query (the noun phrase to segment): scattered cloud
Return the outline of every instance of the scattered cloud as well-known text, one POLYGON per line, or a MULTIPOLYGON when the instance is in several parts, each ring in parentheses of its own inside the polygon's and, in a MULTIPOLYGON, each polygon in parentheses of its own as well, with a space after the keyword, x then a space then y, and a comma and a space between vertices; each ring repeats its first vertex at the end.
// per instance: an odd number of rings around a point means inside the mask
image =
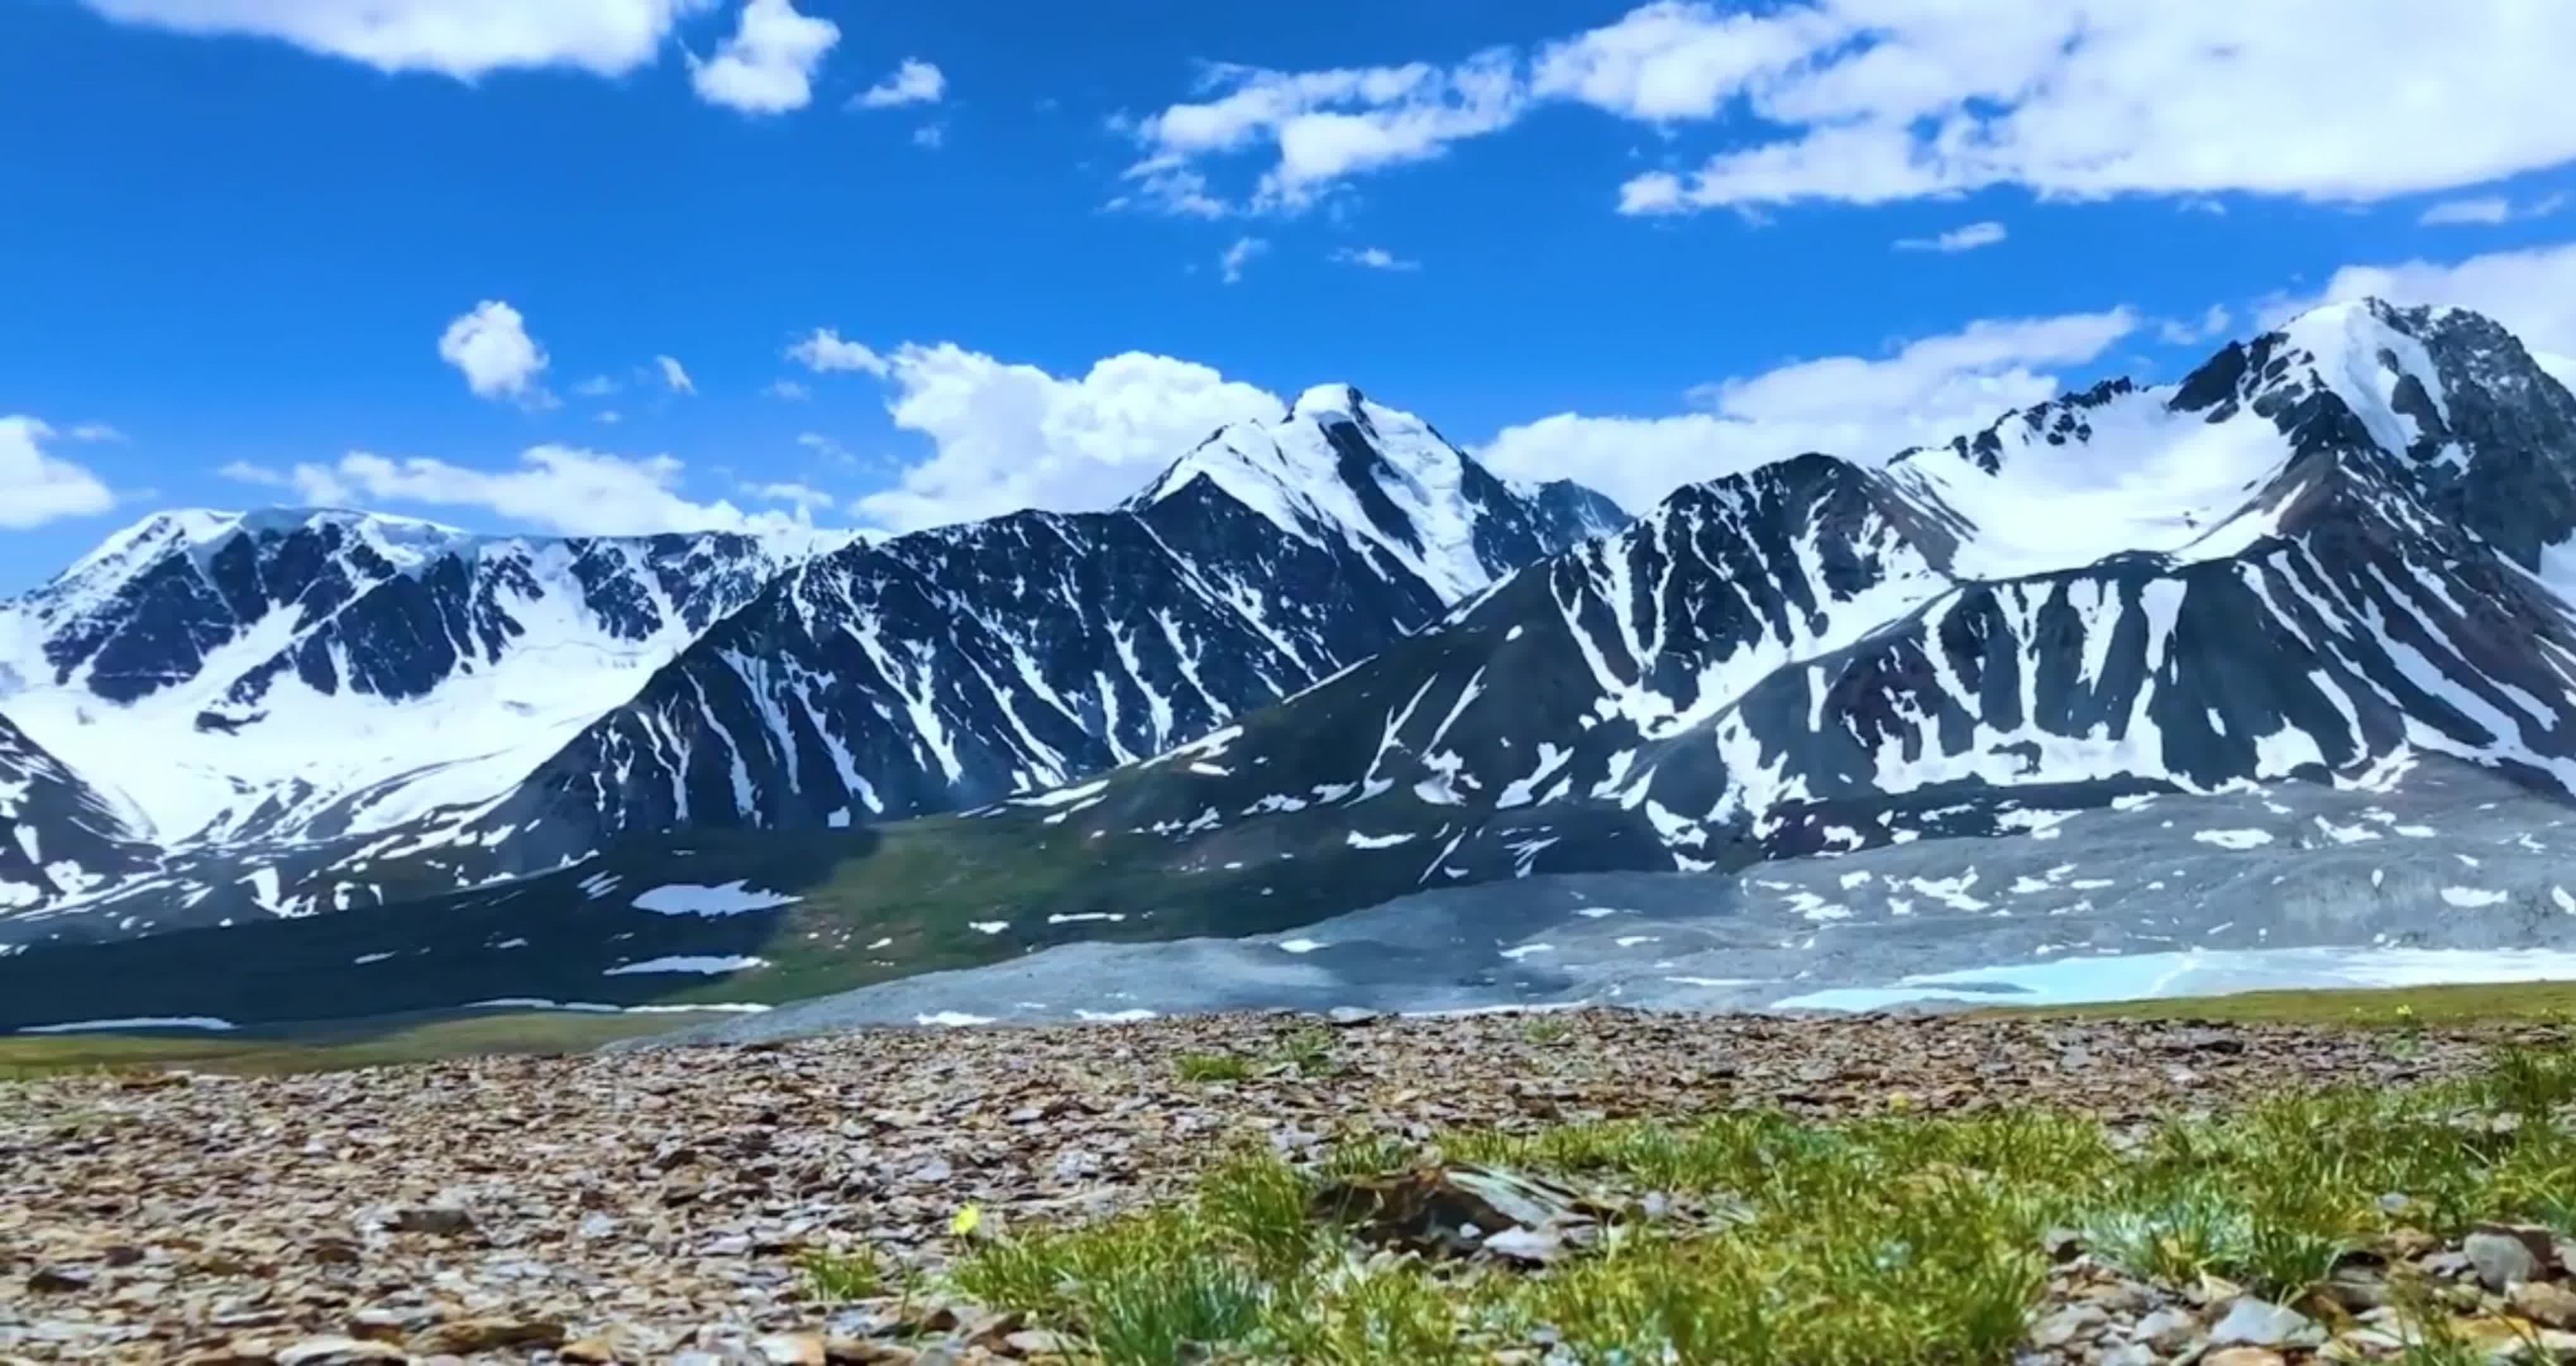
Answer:
POLYGON ((679 361, 669 355, 657 355, 654 359, 664 385, 670 392, 694 395, 696 391, 693 381, 679 361))
POLYGON ((351 489, 325 466, 306 463, 284 470, 237 460, 218 468, 217 473, 223 479, 291 493, 294 503, 305 506, 343 507, 358 501, 351 489))
POLYGON ((2263 317, 2267 327, 2318 304, 2377 297, 2401 304, 2459 306, 2490 316, 2516 335, 2542 367, 2569 387, 2576 388, 2576 241, 2550 246, 2474 256, 2453 264, 2414 260, 2391 264, 2347 266, 2337 271, 2321 291, 2305 297, 2285 296, 2268 301, 2263 317))
POLYGON ((2194 345, 2214 340, 2226 334, 2234 320, 2229 310, 2222 305, 2212 305, 2201 318, 2195 321, 2164 319, 2156 323, 2160 341, 2174 345, 2194 345))
POLYGON ((778 379, 764 389, 766 395, 790 401, 804 401, 810 399, 811 391, 805 385, 790 379, 778 379))
POLYGON ((1438 157, 1451 142, 1496 132, 1516 122, 1529 103, 1511 51, 1499 49, 1478 54, 1451 68, 1427 64, 1290 73, 1230 64, 1211 66, 1202 82, 1202 102, 1179 104, 1121 125, 1142 145, 1147 155, 1124 172, 1152 207, 1214 217, 1227 210, 1190 163, 1259 146, 1276 153, 1251 197, 1254 209, 1300 210, 1333 181, 1379 168, 1438 157))
POLYGON ((2006 227, 2000 222, 1980 221, 1928 238, 1901 238, 1894 243, 1895 249, 1913 251, 1932 251, 1944 253, 1959 253, 2001 243, 2008 235, 2006 227))
POLYGON ((1582 477, 1631 510, 1652 507, 1681 484, 1719 477, 1813 450, 1867 461, 1985 427, 2004 411, 2045 400, 2065 387, 2055 369, 2089 362, 2140 325, 2139 315, 2122 308, 2097 313, 1975 321, 1956 332, 1918 339, 1883 357, 1841 356, 1787 363, 1761 373, 1698 387, 1688 396, 1705 410, 1660 417, 1598 417, 1564 413, 1504 429, 1479 453, 1498 472, 1531 478, 1582 477))
POLYGON ((744 485, 741 490, 744 496, 765 502, 790 504, 797 520, 811 522, 816 511, 833 509, 837 501, 833 495, 810 485, 798 482, 774 482, 744 485))
POLYGON ((1346 248, 1335 250, 1330 258, 1335 261, 1371 269, 1390 271, 1411 271, 1419 269, 1419 261, 1400 258, 1381 248, 1368 247, 1357 249, 1346 248))
POLYGON ((2533 0, 2468 0, 2442 6, 2392 4, 2369 23, 2350 23, 2346 0, 2179 0, 2132 14, 2044 0, 1966 7, 1953 0, 1794 0, 1753 11, 1696 0, 1655 0, 1606 25, 1526 49, 1492 49, 1459 62, 1291 72, 1236 66, 1211 67, 1191 100, 1121 124, 1145 152, 1126 172, 1141 205, 1194 214, 1207 206, 1295 210, 1339 180, 1438 155, 1459 141, 1499 133, 1542 105, 1579 105, 1660 128, 1723 120, 1744 132, 1699 166, 1648 169, 1619 188, 1622 212, 1655 214, 1816 201, 1875 204, 2015 185, 2046 198, 2252 193, 2348 203, 2467 186, 2576 159, 2576 120, 2529 115, 2566 107, 2557 54, 2576 49, 2576 7, 2533 0), (1236 200, 1208 186, 1206 170, 1250 158, 1262 166, 1248 196, 1236 200), (2428 80, 2441 71, 2478 71, 2475 81, 2428 80), (2353 88, 2396 92, 2355 105, 2353 88))
POLYGON ((27 415, 0 416, 0 528, 25 529, 63 518, 107 512, 117 500, 107 485, 84 466, 46 454, 43 444, 57 434, 46 423, 27 415))
POLYGON ((872 109, 938 102, 944 96, 946 81, 941 70, 934 64, 914 58, 907 58, 886 78, 852 99, 853 106, 872 109))
POLYGON ((707 530, 755 532, 785 529, 795 520, 777 512, 747 513, 730 501, 696 502, 679 492, 685 466, 666 454, 638 459, 547 443, 525 451, 515 467, 485 471, 430 458, 393 459, 366 452, 352 452, 330 465, 301 464, 286 472, 262 471, 248 482, 282 482, 318 502, 408 503, 433 506, 478 508, 502 518, 567 535, 638 535, 707 530))
POLYGON ((618 425, 624 420, 621 411, 613 410, 603 410, 594 415, 594 421, 604 425, 618 425))
POLYGON ((2552 194, 2518 207, 2505 196, 2485 196, 2444 201, 2433 204, 2423 211, 2418 220, 2420 225, 2496 225, 2516 220, 2543 217, 2556 213, 2568 203, 2566 194, 2552 194))
POLYGON ((946 123, 931 123, 917 128, 912 135, 914 145, 930 149, 938 149, 944 145, 946 123))
POLYGON ((802 364, 816 373, 859 371, 882 377, 889 373, 886 360, 867 346, 841 339, 834 328, 817 328, 810 336, 791 345, 785 352, 786 357, 802 364))
POLYGON ((605 375, 596 375, 576 383, 572 388, 572 393, 580 397, 601 397, 617 393, 620 387, 617 381, 605 375))
POLYGON ((110 19, 199 35, 245 35, 281 40, 312 53, 346 59, 389 72, 426 71, 466 80, 508 68, 571 67, 613 77, 652 62, 679 18, 708 7, 712 0, 439 0, 371 0, 362 6, 346 0, 84 0, 90 9, 110 19))
POLYGON ((546 353, 527 332, 521 315, 505 301, 486 300, 448 324, 438 343, 438 355, 464 375, 473 394, 489 399, 510 399, 529 406, 550 406, 553 400, 535 381, 550 363, 546 353))
POLYGON ((691 59, 694 87, 703 100, 748 114, 776 114, 803 108, 812 101, 812 78, 841 34, 837 23, 797 12, 791 0, 745 0, 735 32, 720 44, 713 59, 691 59))
POLYGON ((1271 246, 1266 239, 1244 235, 1239 238, 1220 254, 1219 262, 1224 282, 1230 284, 1239 282, 1245 268, 1252 259, 1267 252, 1271 246))
POLYGON ((936 453, 904 470, 894 487, 857 499, 851 512, 876 525, 899 531, 996 515, 1030 507, 1077 511, 1106 507, 1135 492, 1169 462, 1227 422, 1277 417, 1285 403, 1265 390, 1226 378, 1209 366, 1134 351, 1099 361, 1079 376, 1062 376, 946 344, 901 346, 888 359, 896 397, 888 409, 895 426, 929 437, 936 453))
POLYGON ((856 461, 854 456, 835 439, 821 433, 805 432, 795 438, 796 444, 824 458, 841 465, 854 465, 856 461))

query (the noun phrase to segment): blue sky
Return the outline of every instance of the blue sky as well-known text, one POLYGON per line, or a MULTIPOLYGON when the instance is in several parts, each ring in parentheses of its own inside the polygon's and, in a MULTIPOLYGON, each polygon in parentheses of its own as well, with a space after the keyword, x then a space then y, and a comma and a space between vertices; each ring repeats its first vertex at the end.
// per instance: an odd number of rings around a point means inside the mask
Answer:
POLYGON ((2558 59, 2576 50, 2576 5, 2540 0, 2338 0, 2183 0, 2148 8, 2017 0, 1952 20, 1940 0, 1823 0, 1750 6, 1470 3, 864 5, 808 0, 380 0, 371 26, 340 0, 15 0, 0 17, 0 105, 11 207, 0 218, 0 593, 34 585, 114 529, 161 506, 333 501, 494 530, 604 532, 811 521, 891 530, 1028 506, 1100 506, 1211 428, 1333 379, 1423 416, 1512 474, 1579 476, 1640 508, 1678 483, 1811 446, 1876 457, 2108 373, 2171 379, 2206 350, 2306 302, 2365 289, 2489 310, 2551 357, 2576 356, 2576 107, 2558 59))

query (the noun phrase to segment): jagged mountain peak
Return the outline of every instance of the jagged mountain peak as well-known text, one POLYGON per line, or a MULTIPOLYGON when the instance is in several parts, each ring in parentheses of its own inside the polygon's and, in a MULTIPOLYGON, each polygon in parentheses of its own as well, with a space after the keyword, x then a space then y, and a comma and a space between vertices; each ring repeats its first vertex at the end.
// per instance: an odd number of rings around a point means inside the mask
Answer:
POLYGON ((1469 597, 1539 552, 1625 520, 1615 507, 1575 485, 1554 493, 1498 478, 1416 415, 1369 400, 1353 385, 1327 383, 1304 391, 1280 420, 1229 423, 1185 455, 1127 504, 1131 510, 1151 507, 1203 481, 1308 543, 1344 542, 1370 556, 1385 557, 1451 603, 1469 597))

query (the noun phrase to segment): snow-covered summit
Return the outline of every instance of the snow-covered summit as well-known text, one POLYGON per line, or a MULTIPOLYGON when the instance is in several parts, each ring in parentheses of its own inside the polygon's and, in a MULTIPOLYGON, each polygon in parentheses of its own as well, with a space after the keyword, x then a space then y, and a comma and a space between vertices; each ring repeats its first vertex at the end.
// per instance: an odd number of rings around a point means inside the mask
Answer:
POLYGON ((1281 420, 1230 423, 1175 463, 1127 505, 1133 509, 1162 502, 1202 479, 1308 543, 1342 540, 1364 553, 1389 557, 1452 603, 1471 596, 1530 558, 1532 547, 1569 539, 1555 533, 1569 522, 1581 526, 1575 540, 1623 521, 1614 504, 1573 486, 1518 487, 1496 477, 1418 416, 1370 401, 1356 386, 1333 382, 1304 390, 1281 420))

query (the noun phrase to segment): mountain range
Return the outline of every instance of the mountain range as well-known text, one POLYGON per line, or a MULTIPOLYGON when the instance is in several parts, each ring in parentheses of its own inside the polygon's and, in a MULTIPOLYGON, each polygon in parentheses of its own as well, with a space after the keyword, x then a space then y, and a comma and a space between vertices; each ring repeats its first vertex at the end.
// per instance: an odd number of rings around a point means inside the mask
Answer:
POLYGON ((1366 657, 1514 569, 1626 521, 1614 504, 1570 483, 1520 488, 1497 479, 1418 420, 1329 385, 1307 392, 1281 419, 1222 428, 1124 506, 1094 514, 1028 513, 890 538, 814 538, 790 546, 729 534, 551 541, 476 537, 427 523, 338 511, 161 514, 119 535, 39 591, 0 609, 0 715, 36 780, 6 809, 22 845, 54 851, 0 886, 0 941, 121 934, 370 904, 563 867, 625 836, 707 827, 829 828, 955 809, 1151 756, 1366 657), (367 874, 404 858, 397 886, 367 874))
MULTIPOLYGON (((755 579, 616 638, 671 648, 508 761, 234 783, 232 799, 136 797, 80 723, 146 711, 149 681, 195 708, 218 738, 275 724, 278 678, 377 677, 473 679, 526 638, 462 605, 404 617, 411 635, 220 635, 212 608, 137 627, 126 604, 293 603, 288 555, 253 594, 213 588, 225 555, 183 554, 207 588, 142 592, 138 531, 15 608, 45 667, 31 708, 0 695, 0 812, 70 875, 0 862, 2 1024, 131 1013, 287 1020, 515 998, 614 1003, 788 999, 1089 940, 1276 933, 1420 892, 1558 875, 1658 872, 1720 880, 1750 867, 1953 837, 2054 839, 2074 813, 2296 785, 2393 793, 2427 762, 2476 766, 2549 803, 2576 790, 2576 400, 2495 323, 2471 312, 2365 303, 2322 308, 2220 350, 2177 384, 2103 383, 1894 456, 1810 454, 1684 488, 1632 524, 1574 486, 1512 487, 1418 423, 1337 386, 1308 392, 1281 421, 1221 430, 1120 509, 1075 517, 1032 513, 776 561, 758 544, 697 552, 755 579), (211 952, 246 966, 236 981, 187 972, 211 952), (402 662, 393 640, 437 643, 428 666, 402 662)), ((338 579, 418 564, 343 531, 338 579)), ((2386 833, 2316 813, 2293 837, 2329 849, 2386 833)))

